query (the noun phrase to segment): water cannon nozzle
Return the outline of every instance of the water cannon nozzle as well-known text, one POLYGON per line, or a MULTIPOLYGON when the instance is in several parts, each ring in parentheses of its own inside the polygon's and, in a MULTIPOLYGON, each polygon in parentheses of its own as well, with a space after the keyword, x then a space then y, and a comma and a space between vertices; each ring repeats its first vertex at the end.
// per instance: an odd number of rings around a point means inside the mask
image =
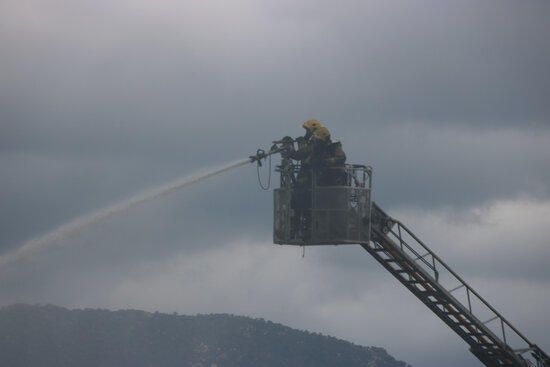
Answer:
POLYGON ((266 158, 268 154, 262 149, 258 149, 255 155, 249 157, 251 163, 256 162, 260 166, 262 165, 261 160, 266 158))

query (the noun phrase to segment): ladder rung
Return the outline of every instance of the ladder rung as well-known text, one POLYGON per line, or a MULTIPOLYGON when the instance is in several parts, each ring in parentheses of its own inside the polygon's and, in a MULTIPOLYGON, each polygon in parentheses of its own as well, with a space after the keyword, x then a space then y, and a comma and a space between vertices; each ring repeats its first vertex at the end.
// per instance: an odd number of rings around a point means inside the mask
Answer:
POLYGON ((377 252, 383 252, 388 251, 384 248, 375 248, 373 249, 372 250, 372 251, 377 252))
POLYGON ((444 315, 450 318, 453 323, 466 326, 470 326, 475 325, 470 322, 465 320, 464 317, 465 316, 461 313, 444 312, 444 315))
POLYGON ((484 336, 488 335, 486 333, 478 332, 469 332, 469 335, 474 336, 484 336))
POLYGON ((464 314, 459 311, 444 311, 445 314, 450 315, 459 315, 464 316, 464 314))
MULTIPOLYGON (((461 318, 455 323, 462 325, 476 326, 474 325, 476 324, 472 322, 467 319, 461 318)), ((458 315, 462 315, 461 316, 464 314, 452 314, 456 316, 458 315)))
POLYGON ((421 294, 431 296, 439 295, 440 293, 436 291, 430 290, 426 290, 421 292, 423 293, 421 294))
POLYGON ((406 283, 411 284, 425 284, 426 282, 415 280, 409 280, 411 281, 406 281, 406 283))

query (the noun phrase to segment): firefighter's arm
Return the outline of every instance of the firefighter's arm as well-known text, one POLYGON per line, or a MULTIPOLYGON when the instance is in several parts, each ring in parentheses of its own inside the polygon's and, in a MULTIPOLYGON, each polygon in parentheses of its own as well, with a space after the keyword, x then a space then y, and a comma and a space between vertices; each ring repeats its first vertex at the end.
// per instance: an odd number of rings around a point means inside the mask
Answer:
POLYGON ((298 144, 298 146, 297 150, 292 151, 289 156, 293 159, 296 160, 304 160, 310 154, 311 154, 309 145, 308 145, 306 140, 302 137, 300 137, 295 140, 298 144))

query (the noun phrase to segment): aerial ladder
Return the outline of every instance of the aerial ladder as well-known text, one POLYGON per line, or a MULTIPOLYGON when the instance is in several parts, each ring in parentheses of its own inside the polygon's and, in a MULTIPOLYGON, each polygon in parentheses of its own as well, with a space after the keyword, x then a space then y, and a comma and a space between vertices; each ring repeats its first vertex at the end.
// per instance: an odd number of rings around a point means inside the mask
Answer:
POLYGON ((547 354, 535 344, 531 342, 429 248, 409 229, 403 224, 387 215, 377 204, 373 202, 371 214, 371 242, 359 244, 468 344, 472 353, 487 367, 507 366, 520 367, 530 366, 550 367, 550 360, 547 354))
POLYGON ((282 152, 282 162, 275 168, 280 175, 280 187, 274 190, 274 244, 304 246, 356 244, 363 248, 469 345, 469 349, 486 367, 550 367, 550 357, 539 347, 528 339, 414 234, 411 230, 398 220, 388 215, 381 207, 371 200, 372 180, 372 168, 364 165, 346 165, 329 174, 337 179, 333 182, 324 182, 317 171, 311 170, 311 186, 301 188, 296 183, 296 177, 301 174, 299 165, 293 162, 285 152, 293 148, 289 139, 276 142, 268 152, 260 150, 251 158, 251 162, 257 162, 259 167, 263 159, 268 159, 271 170, 271 155, 282 152))

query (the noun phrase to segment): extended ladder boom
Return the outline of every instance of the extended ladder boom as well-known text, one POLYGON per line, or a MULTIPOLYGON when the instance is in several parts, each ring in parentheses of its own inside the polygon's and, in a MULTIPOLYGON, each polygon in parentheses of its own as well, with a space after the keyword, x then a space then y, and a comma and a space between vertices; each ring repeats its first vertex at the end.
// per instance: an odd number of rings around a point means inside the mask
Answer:
POLYGON ((423 243, 403 224, 387 215, 377 204, 373 203, 371 217, 371 243, 360 245, 367 251, 465 341, 469 344, 471 352, 487 367, 507 366, 514 367, 534 366, 539 367, 550 367, 550 359, 546 353, 536 345, 532 343, 524 336, 423 243))

